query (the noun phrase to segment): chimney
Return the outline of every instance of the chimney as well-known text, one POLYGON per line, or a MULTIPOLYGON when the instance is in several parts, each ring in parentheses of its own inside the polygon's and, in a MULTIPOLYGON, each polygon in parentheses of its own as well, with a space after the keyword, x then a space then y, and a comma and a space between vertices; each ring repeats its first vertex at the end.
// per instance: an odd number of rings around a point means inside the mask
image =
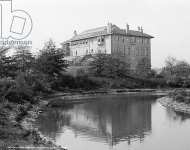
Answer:
POLYGON ((127 30, 126 30, 128 34, 129 30, 129 24, 127 22, 126 26, 127 30))
POLYGON ((140 31, 141 29, 141 33, 143 33, 143 29, 141 25, 140 31))
POLYGON ((142 32, 141 31, 141 27, 139 26, 138 26, 138 31, 142 32))
POLYGON ((107 27, 107 32, 110 33, 112 32, 112 24, 108 22, 107 27))
POLYGON ((74 36, 77 36, 77 32, 78 31, 74 30, 74 36))

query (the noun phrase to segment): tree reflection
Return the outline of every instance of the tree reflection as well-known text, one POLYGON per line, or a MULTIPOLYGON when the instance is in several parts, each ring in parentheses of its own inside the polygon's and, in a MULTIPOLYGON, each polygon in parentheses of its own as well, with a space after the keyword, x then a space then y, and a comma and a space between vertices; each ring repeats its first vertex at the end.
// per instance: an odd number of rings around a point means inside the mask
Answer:
POLYGON ((57 132, 63 132, 63 127, 68 127, 74 132, 76 136, 84 136, 90 140, 94 140, 107 143, 112 146, 117 144, 121 141, 128 141, 128 144, 130 144, 132 140, 138 140, 142 141, 145 137, 151 130, 151 104, 156 101, 154 97, 148 96, 139 96, 141 97, 136 96, 132 97, 122 96, 113 97, 104 97, 100 98, 95 102, 80 104, 75 105, 72 109, 64 110, 57 109, 51 110, 41 116, 39 120, 40 131, 51 138, 55 139, 57 132))
POLYGON ((181 112, 178 112, 171 109, 167 109, 166 112, 168 113, 166 113, 168 117, 168 118, 173 120, 182 122, 188 119, 190 119, 190 114, 185 113, 181 112))

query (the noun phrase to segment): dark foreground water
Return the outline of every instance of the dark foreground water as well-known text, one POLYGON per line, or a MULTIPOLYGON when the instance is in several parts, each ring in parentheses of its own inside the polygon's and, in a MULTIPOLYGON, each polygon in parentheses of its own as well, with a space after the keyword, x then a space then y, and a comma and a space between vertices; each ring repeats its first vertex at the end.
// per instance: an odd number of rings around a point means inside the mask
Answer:
POLYGON ((157 102, 157 98, 154 96, 139 95, 133 96, 116 95, 118 96, 104 96, 97 98, 97 101, 80 104, 71 105, 61 109, 51 109, 41 115, 37 122, 37 125, 42 133, 54 140, 58 144, 68 148, 70 150, 111 150, 109 149, 118 150, 190 150, 190 117, 183 114, 179 114, 171 110, 169 110, 163 107, 157 102))

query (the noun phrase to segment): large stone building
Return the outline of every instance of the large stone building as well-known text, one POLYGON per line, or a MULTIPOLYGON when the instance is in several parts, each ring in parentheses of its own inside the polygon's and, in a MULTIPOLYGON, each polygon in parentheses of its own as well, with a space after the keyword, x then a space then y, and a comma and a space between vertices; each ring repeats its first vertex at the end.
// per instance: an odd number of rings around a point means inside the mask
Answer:
POLYGON ((138 27, 138 31, 130 30, 128 24, 126 25, 126 29, 122 29, 117 26, 110 23, 109 23, 105 26, 88 30, 85 31, 79 34, 78 35, 76 31, 74 31, 74 36, 69 40, 62 43, 63 48, 67 56, 77 57, 84 56, 90 54, 94 54, 103 53, 110 54, 117 57, 123 61, 129 63, 132 70, 138 70, 136 69, 140 67, 142 68, 143 67, 149 70, 151 67, 151 38, 154 38, 153 37, 143 32, 143 31, 142 27, 138 27))

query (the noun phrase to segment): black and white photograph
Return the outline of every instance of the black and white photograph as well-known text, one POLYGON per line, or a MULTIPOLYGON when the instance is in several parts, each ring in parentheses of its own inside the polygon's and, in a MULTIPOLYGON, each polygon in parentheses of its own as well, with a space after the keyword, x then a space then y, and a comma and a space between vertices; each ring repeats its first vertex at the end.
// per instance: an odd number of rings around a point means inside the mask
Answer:
POLYGON ((0 0, 0 150, 190 150, 190 41, 190 15, 190 1, 186 0, 37 0, 0 0))

